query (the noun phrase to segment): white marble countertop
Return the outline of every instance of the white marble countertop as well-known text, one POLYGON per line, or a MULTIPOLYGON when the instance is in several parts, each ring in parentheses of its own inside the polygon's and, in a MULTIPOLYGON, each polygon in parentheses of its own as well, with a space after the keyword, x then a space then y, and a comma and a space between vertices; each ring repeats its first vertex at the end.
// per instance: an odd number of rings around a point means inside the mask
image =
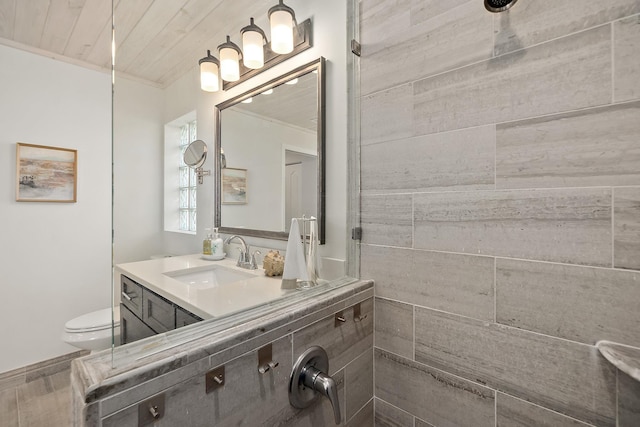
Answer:
POLYGON ((602 355, 611 363, 619 369, 638 381, 640 381, 640 348, 625 345, 609 341, 603 341, 596 342, 596 346, 602 355))
POLYGON ((297 290, 281 290, 281 277, 266 277, 262 268, 255 270, 244 269, 236 266, 236 260, 227 258, 217 261, 211 261, 203 259, 200 254, 189 255, 161 258, 129 263, 119 264, 115 266, 115 278, 118 289, 120 285, 120 274, 124 275, 181 307, 205 319, 218 317, 237 312, 278 299, 297 290), (227 284, 208 286, 188 285, 167 274, 187 269, 204 270, 212 267, 220 267, 244 273, 249 277, 227 284))

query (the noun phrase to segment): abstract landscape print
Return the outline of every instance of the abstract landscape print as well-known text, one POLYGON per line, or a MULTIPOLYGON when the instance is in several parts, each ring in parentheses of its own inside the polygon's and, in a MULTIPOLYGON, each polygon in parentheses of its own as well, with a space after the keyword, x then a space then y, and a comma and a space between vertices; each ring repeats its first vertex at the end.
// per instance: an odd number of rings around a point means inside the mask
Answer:
POLYGON ((16 200, 30 202, 65 202, 72 203, 76 201, 77 150, 21 143, 16 144, 16 200))

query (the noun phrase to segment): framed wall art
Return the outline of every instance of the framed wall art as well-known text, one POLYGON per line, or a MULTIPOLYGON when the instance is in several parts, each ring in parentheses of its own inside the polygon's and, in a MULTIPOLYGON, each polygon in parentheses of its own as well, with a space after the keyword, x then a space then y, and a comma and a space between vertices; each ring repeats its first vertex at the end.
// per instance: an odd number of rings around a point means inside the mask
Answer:
POLYGON ((225 168, 221 170, 222 176, 222 185, 221 204, 247 204, 247 169, 229 168, 225 168))
POLYGON ((16 143, 16 201, 23 202, 46 202, 73 203, 77 201, 77 150, 21 143, 16 143))

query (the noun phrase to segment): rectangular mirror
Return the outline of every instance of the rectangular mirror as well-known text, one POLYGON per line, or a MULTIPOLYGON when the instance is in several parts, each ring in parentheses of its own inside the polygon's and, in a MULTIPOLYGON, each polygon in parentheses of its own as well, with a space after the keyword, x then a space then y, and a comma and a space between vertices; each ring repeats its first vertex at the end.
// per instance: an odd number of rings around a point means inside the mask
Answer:
POLYGON ((287 240, 291 218, 315 216, 318 220, 319 242, 325 244, 325 89, 324 57, 319 59, 216 106, 216 125, 217 133, 215 153, 216 196, 216 226, 224 233, 287 240))

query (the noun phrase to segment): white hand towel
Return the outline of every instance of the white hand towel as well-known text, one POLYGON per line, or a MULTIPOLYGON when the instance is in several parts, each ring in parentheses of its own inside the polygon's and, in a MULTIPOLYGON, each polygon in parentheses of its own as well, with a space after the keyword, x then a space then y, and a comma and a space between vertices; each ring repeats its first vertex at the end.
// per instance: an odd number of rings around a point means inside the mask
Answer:
POLYGON ((303 245, 302 243, 298 220, 295 218, 292 218, 285 257, 282 285, 282 289, 295 289, 296 287, 297 280, 305 281, 309 280, 308 274, 306 268, 303 245))

